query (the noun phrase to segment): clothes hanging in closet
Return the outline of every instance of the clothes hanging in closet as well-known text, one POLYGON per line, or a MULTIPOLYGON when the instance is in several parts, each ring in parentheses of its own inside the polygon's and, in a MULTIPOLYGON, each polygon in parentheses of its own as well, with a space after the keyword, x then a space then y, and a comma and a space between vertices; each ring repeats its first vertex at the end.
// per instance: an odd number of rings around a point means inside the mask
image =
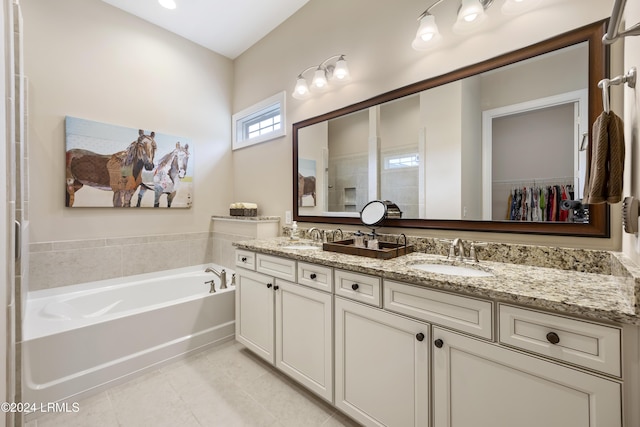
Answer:
POLYGON ((568 210, 561 209, 562 200, 573 200, 574 194, 572 185, 549 185, 547 186, 537 186, 513 188, 508 196, 507 215, 507 220, 516 221, 545 222, 566 222, 570 220, 570 215, 568 210))

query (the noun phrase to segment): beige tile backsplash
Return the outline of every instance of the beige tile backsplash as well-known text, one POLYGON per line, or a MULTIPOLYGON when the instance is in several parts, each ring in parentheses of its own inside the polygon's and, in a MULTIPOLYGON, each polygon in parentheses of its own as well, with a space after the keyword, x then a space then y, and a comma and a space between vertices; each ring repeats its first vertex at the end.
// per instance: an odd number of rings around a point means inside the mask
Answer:
POLYGON ((218 238, 211 232, 192 233, 113 238, 30 243, 29 291, 31 291, 138 274, 209 263, 221 264, 229 268, 233 267, 232 262, 222 263, 222 259, 233 260, 233 255, 225 256, 226 250, 215 250, 216 247, 227 246, 231 249, 231 245, 217 243, 218 238))

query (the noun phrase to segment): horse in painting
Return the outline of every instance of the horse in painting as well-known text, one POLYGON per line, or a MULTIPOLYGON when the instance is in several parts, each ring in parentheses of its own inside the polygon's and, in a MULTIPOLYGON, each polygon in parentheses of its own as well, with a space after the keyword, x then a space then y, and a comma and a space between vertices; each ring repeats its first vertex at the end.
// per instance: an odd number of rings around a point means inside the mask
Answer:
POLYGON ((159 207, 160 198, 162 194, 167 194, 167 207, 170 208, 180 183, 180 180, 185 177, 189 158, 188 144, 182 146, 178 141, 175 149, 161 158, 153 172, 153 184, 149 183, 142 183, 138 194, 138 201, 136 206, 140 208, 142 199, 147 189, 153 189, 155 194, 154 201, 154 207, 159 207))
POLYGON ((298 206, 302 206, 302 202, 303 196, 310 195, 313 197, 313 206, 316 206, 316 178, 313 176, 304 176, 298 172, 298 206))
POLYGON ((99 154, 83 149, 71 149, 66 152, 66 207, 73 207, 75 200, 75 193, 85 185, 107 191, 113 191, 113 207, 129 207, 131 198, 142 182, 141 174, 143 169, 154 170, 154 158, 157 147, 155 140, 155 131, 146 136, 143 130, 139 130, 139 137, 124 150, 113 154, 99 154))

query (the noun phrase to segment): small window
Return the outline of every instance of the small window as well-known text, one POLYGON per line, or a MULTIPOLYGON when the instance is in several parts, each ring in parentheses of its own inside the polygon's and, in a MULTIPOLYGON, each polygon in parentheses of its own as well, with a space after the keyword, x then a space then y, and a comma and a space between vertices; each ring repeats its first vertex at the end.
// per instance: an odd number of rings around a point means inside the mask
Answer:
POLYGON ((395 169, 404 168, 415 167, 419 166, 419 156, 416 152, 412 154, 406 154, 386 156, 384 159, 384 165, 385 169, 395 169))
POLYGON ((263 142, 286 135, 286 127, 284 118, 285 104, 285 92, 283 91, 252 106, 235 114, 232 116, 233 136, 232 149, 237 149, 263 142))

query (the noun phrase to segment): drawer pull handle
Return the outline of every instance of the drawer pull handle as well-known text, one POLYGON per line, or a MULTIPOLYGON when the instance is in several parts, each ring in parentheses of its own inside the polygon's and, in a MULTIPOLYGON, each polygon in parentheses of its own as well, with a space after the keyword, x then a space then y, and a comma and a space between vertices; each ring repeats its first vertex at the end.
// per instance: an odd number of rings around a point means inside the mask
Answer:
POLYGON ((318 276, 314 273, 311 273, 310 276, 311 279, 315 280, 317 277, 318 276))
POLYGON ((438 348, 442 348, 444 344, 443 340, 441 339, 437 339, 434 341, 434 345, 438 348))
POLYGON ((247 262, 247 257, 242 257, 241 260, 243 262, 247 262))
POLYGON ((560 339, 558 335, 554 332, 550 332, 546 335, 546 339, 552 344, 558 344, 560 341, 560 339))
POLYGON ((267 285, 267 288, 271 288, 273 286, 272 283, 267 283, 266 287, 267 285))
POLYGON ((355 284, 352 284, 351 288, 355 291, 358 290, 359 286, 357 283, 353 283, 355 284))
POLYGON ((275 286, 274 287, 274 291, 277 291, 279 288, 279 286, 277 285, 275 286))
POLYGON ((424 340, 425 336, 423 333, 419 333, 417 334, 416 335, 416 339, 421 342, 424 340))

